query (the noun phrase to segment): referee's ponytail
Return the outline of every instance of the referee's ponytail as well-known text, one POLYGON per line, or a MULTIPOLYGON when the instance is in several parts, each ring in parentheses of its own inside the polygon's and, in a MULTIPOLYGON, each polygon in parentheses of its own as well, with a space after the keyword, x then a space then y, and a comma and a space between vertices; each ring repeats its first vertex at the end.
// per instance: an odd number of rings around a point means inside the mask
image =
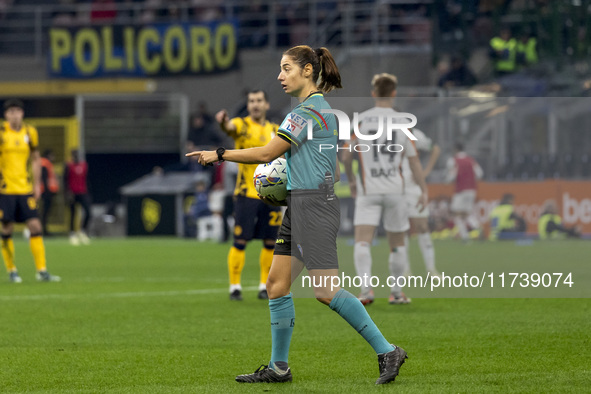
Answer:
POLYGON ((319 48, 315 50, 306 45, 300 45, 287 50, 284 55, 289 56, 303 69, 309 63, 313 68, 312 79, 323 93, 327 93, 337 88, 342 88, 340 73, 332 55, 328 49, 324 47, 319 48))

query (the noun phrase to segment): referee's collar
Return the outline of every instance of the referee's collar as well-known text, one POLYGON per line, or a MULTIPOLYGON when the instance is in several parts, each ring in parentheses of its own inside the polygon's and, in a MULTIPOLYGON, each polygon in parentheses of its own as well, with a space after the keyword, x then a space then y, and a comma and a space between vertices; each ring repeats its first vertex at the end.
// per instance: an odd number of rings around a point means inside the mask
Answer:
POLYGON ((311 92, 302 102, 302 103, 309 99, 310 98, 315 95, 321 95, 321 96, 323 95, 322 91, 318 90, 318 91, 311 92))

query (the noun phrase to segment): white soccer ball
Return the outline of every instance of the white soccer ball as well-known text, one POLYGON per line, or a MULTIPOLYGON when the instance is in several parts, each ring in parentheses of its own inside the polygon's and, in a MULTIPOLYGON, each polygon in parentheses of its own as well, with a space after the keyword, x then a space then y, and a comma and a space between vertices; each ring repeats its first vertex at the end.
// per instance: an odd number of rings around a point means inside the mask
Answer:
POLYGON ((274 199, 277 201, 284 201, 287 196, 287 164, 285 159, 277 158, 271 162, 258 165, 255 170, 253 179, 255 188, 258 194, 265 197, 269 197, 274 199))

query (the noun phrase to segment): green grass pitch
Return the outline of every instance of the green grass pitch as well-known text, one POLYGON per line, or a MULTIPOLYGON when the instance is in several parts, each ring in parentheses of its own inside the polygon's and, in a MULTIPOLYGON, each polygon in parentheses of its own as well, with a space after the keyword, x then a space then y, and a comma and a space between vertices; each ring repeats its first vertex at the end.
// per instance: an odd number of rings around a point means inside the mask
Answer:
MULTIPOLYGON (((415 297, 410 305, 391 307, 383 297, 367 308, 387 338, 407 350, 410 356, 395 383, 380 388, 373 384, 378 375, 377 359, 370 346, 335 313, 311 298, 296 298, 296 324, 290 355, 294 383, 281 385, 240 385, 234 382, 234 375, 253 371, 270 357, 269 311, 266 302, 256 299, 259 244, 249 244, 243 280, 245 300, 240 303, 228 301, 226 255, 229 246, 169 238, 109 240, 97 239, 90 246, 71 247, 64 238, 45 241, 50 271, 63 277, 62 283, 36 283, 28 243, 16 239, 17 265, 24 282, 18 285, 9 283, 6 276, 0 283, 0 393, 155 393, 298 392, 306 393, 355 392, 439 393, 510 392, 588 392, 591 388, 591 300, 587 298, 423 298, 408 289, 407 294, 415 297)), ((590 283, 588 273, 591 243, 566 241, 526 246, 495 243, 465 245, 443 241, 435 243, 439 269, 450 272, 479 271, 483 268, 526 270, 548 270, 545 263, 558 270, 566 260, 582 263, 587 267, 574 277, 575 287, 590 283)), ((376 272, 385 275, 387 251, 383 242, 373 249, 376 272)), ((353 248, 343 239, 339 246, 343 268, 350 271, 353 248)), ((425 274, 415 242, 411 255, 414 274, 425 274)))

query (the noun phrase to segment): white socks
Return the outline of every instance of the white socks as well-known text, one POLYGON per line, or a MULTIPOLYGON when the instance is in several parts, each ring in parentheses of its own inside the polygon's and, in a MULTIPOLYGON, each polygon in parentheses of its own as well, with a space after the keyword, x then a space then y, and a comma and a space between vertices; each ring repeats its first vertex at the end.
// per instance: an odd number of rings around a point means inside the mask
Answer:
MULTIPOLYGON (((366 242, 356 242, 354 246, 354 259, 357 275, 362 278, 366 277, 368 282, 370 277, 371 277, 372 259, 370 248, 370 244, 366 242)), ((360 290, 364 293, 370 290, 369 286, 362 286, 360 290)), ((365 283, 362 285, 369 285, 369 283, 365 283)))
POLYGON ((436 272, 435 265, 435 255, 432 240, 430 233, 424 233, 418 235, 418 241, 425 265, 427 271, 432 272, 436 272))
POLYGON ((455 224, 458 230, 461 239, 465 241, 469 240, 469 236, 466 223, 462 218, 456 216, 455 220, 455 224))
MULTIPOLYGON (((408 260, 407 249, 404 245, 403 247, 399 247, 390 253, 389 258, 389 267, 391 276, 398 278, 400 276, 404 276, 408 265, 408 260)), ((396 285, 390 288, 393 295, 400 295, 401 291, 401 287, 396 285)))

